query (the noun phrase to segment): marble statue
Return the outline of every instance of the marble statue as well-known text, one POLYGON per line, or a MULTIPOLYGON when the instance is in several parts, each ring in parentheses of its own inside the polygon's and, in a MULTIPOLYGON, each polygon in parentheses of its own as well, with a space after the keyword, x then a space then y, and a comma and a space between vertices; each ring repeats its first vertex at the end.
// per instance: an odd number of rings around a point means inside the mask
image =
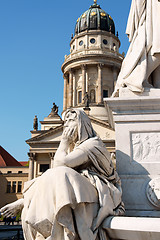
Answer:
POLYGON ((131 7, 128 20, 126 32, 129 38, 130 44, 127 54, 122 64, 121 70, 118 77, 116 86, 114 92, 111 96, 118 96, 120 88, 126 87, 130 90, 134 92, 143 92, 145 88, 150 88, 154 87, 156 88, 160 88, 160 32, 159 28, 160 12, 160 0, 132 0, 131 7))
POLYGON ((124 213, 124 207, 121 198, 121 182, 113 166, 109 153, 99 137, 96 134, 92 127, 90 120, 83 110, 71 109, 65 112, 64 121, 64 128, 61 141, 54 158, 54 167, 48 170, 39 177, 30 181, 26 182, 23 192, 23 198, 13 203, 7 205, 0 210, 4 216, 10 216, 22 210, 22 224, 25 240, 45 239, 50 240, 94 240, 100 239, 99 234, 102 230, 100 226, 103 220, 110 215, 118 215, 124 213))

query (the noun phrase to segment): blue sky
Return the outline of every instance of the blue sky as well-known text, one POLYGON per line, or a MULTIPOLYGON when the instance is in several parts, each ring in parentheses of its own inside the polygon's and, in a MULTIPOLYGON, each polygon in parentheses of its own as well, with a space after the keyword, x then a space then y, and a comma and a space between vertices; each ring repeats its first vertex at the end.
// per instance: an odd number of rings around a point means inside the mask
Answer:
MULTIPOLYGON (((41 122, 50 112, 53 101, 59 106, 59 113, 62 113, 63 95, 63 76, 61 70, 61 66, 64 60, 64 55, 69 54, 69 46, 71 35, 74 31, 76 21, 81 14, 88 9, 94 0, 83 0, 79 1, 71 0, 66 1, 46 0, 0 0, 0 145, 4 148, 19 161, 28 160, 27 152, 29 148, 25 141, 31 136, 30 132, 33 128, 33 119, 36 114, 41 122)), ((121 44, 120 52, 127 52, 129 44, 125 31, 131 0, 114 0, 110 1, 106 0, 98 0, 97 4, 100 4, 101 8, 111 15, 116 25, 116 31, 118 31, 121 44)))

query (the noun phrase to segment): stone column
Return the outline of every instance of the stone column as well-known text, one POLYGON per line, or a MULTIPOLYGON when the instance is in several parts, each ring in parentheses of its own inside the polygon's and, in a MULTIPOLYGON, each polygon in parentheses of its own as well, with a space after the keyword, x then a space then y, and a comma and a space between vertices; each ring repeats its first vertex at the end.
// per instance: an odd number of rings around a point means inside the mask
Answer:
POLYGON ((73 72, 71 69, 69 72, 69 94, 68 98, 69 102, 69 107, 72 107, 73 105, 72 106, 73 102, 73 72))
POLYGON ((116 84, 116 83, 118 75, 118 69, 115 67, 113 67, 113 92, 116 84))
POLYGON ((89 92, 89 85, 88 87, 89 79, 89 75, 87 71, 86 72, 86 92, 89 92))
POLYGON ((102 87, 103 83, 102 76, 102 70, 103 64, 98 64, 98 93, 97 100, 98 98, 98 103, 102 103, 103 99, 103 94, 102 87))
POLYGON ((84 103, 84 98, 86 91, 86 65, 83 65, 81 66, 82 70, 82 103, 84 103))
POLYGON ((77 50, 78 46, 77 48, 78 42, 76 37, 75 39, 75 48, 76 52, 77 50))
POLYGON ((67 109, 67 86, 68 78, 65 74, 63 77, 64 77, 64 90, 63 103, 63 110, 67 109))
POLYGON ((77 103, 76 101, 77 97, 76 90, 76 83, 75 74, 73 77, 73 107, 75 107, 77 103))
POLYGON ((50 161, 51 159, 50 168, 53 168, 54 162, 54 155, 55 155, 52 151, 50 154, 49 152, 50 161))
POLYGON ((36 159, 36 153, 32 153, 30 152, 28 153, 29 159, 29 171, 28 180, 32 180, 34 177, 34 162, 36 159))

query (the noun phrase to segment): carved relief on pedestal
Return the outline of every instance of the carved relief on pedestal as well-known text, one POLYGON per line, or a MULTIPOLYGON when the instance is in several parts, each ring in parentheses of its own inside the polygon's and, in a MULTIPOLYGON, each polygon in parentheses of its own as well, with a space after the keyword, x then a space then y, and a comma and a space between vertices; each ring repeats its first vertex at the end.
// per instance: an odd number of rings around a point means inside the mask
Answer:
POLYGON ((150 181, 147 186, 146 191, 147 197, 150 202, 153 205, 159 208, 160 208, 160 177, 159 177, 157 178, 156 178, 150 181))
POLYGON ((141 162, 160 162, 160 132, 149 132, 133 133, 132 131, 131 136, 132 158, 134 161, 141 162))

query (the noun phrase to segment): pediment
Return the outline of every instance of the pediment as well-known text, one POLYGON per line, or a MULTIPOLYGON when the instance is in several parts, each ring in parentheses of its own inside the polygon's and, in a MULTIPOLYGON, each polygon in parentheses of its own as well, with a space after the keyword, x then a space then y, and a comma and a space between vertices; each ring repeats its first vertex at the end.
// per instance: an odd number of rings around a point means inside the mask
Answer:
POLYGON ((63 125, 59 126, 53 129, 48 130, 43 132, 42 130, 40 133, 35 136, 31 138, 26 141, 27 144, 34 143, 44 143, 55 142, 59 142, 61 140, 61 136, 63 131, 63 125))
POLYGON ((93 128, 99 137, 103 140, 115 140, 115 131, 110 127, 108 123, 102 120, 100 120, 96 118, 90 116, 90 118, 93 128))
MULTIPOLYGON (((30 144, 43 143, 60 142, 62 133, 63 131, 63 125, 57 127, 56 128, 45 131, 40 131, 40 133, 33 137, 27 140, 26 143, 30 145, 30 144)), ((94 118, 90 116, 90 119, 93 127, 98 136, 103 140, 114 140, 115 138, 115 131, 111 128, 110 128, 108 123, 98 119, 94 118)))

